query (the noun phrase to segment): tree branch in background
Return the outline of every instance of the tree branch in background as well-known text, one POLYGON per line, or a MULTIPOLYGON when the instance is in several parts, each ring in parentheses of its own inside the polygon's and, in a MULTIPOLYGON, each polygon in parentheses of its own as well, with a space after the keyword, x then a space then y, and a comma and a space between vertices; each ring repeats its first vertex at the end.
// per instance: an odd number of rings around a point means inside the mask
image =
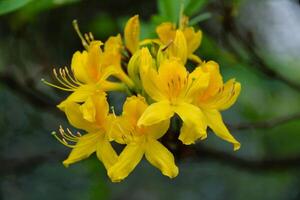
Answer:
POLYGON ((300 120, 300 113, 296 113, 294 114, 285 116, 272 119, 263 121, 253 122, 244 123, 234 124, 227 124, 230 129, 233 130, 238 130, 257 129, 266 129, 273 128, 292 121, 296 120, 300 120))
POLYGON ((209 149, 201 146, 198 146, 194 148, 195 156, 199 161, 204 160, 212 160, 226 164, 233 167, 250 171, 268 171, 298 169, 300 168, 300 155, 295 156, 287 158, 269 158, 261 159, 257 160, 247 159, 240 157, 224 152, 213 149, 209 149))

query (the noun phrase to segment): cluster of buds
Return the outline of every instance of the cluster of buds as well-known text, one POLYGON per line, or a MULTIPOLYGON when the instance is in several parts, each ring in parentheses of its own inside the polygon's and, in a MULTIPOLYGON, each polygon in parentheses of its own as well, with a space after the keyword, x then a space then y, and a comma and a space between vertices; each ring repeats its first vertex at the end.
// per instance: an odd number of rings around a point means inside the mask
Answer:
POLYGON ((179 171, 172 153, 159 141, 167 132, 170 127, 171 118, 178 117, 183 121, 177 138, 185 145, 190 145, 207 137, 207 131, 208 127, 219 137, 233 144, 234 151, 240 148, 240 143, 230 134, 223 121, 220 112, 227 109, 234 104, 240 92, 241 84, 232 79, 224 83, 217 63, 213 61, 206 61, 193 53, 201 46, 202 32, 189 26, 188 18, 183 15, 178 25, 168 22, 163 23, 156 28, 157 38, 151 39, 140 39, 140 23, 137 15, 129 19, 126 24, 123 37, 119 34, 108 38, 105 43, 95 39, 91 33, 82 35, 75 20, 73 24, 85 50, 74 52, 71 63, 71 70, 66 67, 53 71, 55 77, 59 83, 55 84, 42 80, 48 85, 69 92, 69 96, 58 105, 59 109, 64 112, 70 124, 77 129, 80 129, 83 133, 73 133, 68 129, 59 128, 59 133, 53 132, 54 136, 64 145, 73 149, 63 164, 67 166, 88 157, 95 152, 98 158, 103 164, 110 179, 114 182, 119 182, 128 176, 134 169, 144 156, 152 165, 160 170, 162 174, 171 178, 176 177, 179 171), (107 100, 107 94, 112 91, 118 91, 126 93, 128 97, 124 103, 122 113, 117 116, 107 100), (120 153, 116 152, 112 142, 120 144, 124 147, 120 153), (193 71, 188 71, 187 67, 189 64, 193 65, 193 71))

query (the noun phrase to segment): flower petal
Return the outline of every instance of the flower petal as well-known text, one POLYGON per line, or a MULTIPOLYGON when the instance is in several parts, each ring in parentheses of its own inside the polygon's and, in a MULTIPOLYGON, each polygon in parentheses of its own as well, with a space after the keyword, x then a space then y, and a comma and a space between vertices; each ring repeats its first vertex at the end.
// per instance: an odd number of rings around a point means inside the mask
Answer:
POLYGON ((160 88, 158 84, 159 82, 158 75, 155 69, 151 68, 147 68, 149 69, 145 72, 143 72, 142 71, 141 76, 143 87, 147 94, 153 99, 157 101, 159 101, 165 99, 166 99, 164 95, 161 91, 161 86, 160 88))
POLYGON ((157 139, 161 138, 167 131, 170 125, 170 119, 168 119, 163 121, 162 121, 158 123, 154 124, 152 124, 154 125, 143 127, 147 129, 147 134, 148 138, 157 139))
POLYGON ((188 54, 187 49, 187 43, 184 35, 182 31, 181 30, 177 30, 176 33, 174 40, 166 50, 170 58, 172 57, 176 57, 181 59, 182 63, 186 63, 187 58, 188 54))
POLYGON ((71 103, 67 103, 64 107, 64 111, 67 117, 70 124, 76 128, 88 131, 94 130, 94 128, 93 124, 87 121, 83 118, 83 115, 80 109, 80 105, 76 103, 70 102, 71 103))
POLYGON ((87 72, 86 67, 88 56, 88 55, 87 51, 83 51, 82 53, 78 51, 73 54, 73 55, 71 63, 71 68, 73 72, 75 77, 81 82, 84 83, 88 83, 89 81, 88 73, 87 72))
POLYGON ((144 125, 145 126, 149 126, 171 118, 174 114, 174 112, 168 101, 159 101, 161 102, 154 103, 149 106, 144 112, 138 121, 138 126, 144 125))
POLYGON ((233 83, 230 79, 230 81, 226 82, 224 86, 224 91, 227 90, 225 91, 229 90, 226 88, 231 88, 230 92, 231 94, 228 100, 221 105, 220 105, 218 109, 221 110, 225 110, 232 106, 236 101, 240 93, 241 89, 241 84, 238 82, 233 81, 233 83))
POLYGON ((96 151, 97 156, 99 160, 101 160, 104 165, 106 169, 108 169, 112 166, 117 162, 118 157, 115 151, 111 145, 108 139, 104 134, 103 136, 99 138, 96 151))
POLYGON ((210 73, 209 84, 204 94, 201 98, 201 99, 205 100, 217 94, 220 89, 223 85, 223 80, 221 75, 220 72, 218 63, 217 63, 213 61, 209 61, 209 62, 204 63, 201 65, 201 69, 205 72, 210 73))
POLYGON ((92 98, 93 97, 88 97, 88 99, 80 106, 80 110, 82 113, 84 119, 90 122, 94 122, 96 121, 95 116, 96 118, 96 111, 94 102, 92 98))
POLYGON ((86 101, 87 98, 95 91, 96 91, 96 86, 93 84, 86 84, 88 85, 83 85, 77 88, 72 94, 68 96, 68 98, 60 103, 57 107, 62 110, 64 110, 65 105, 69 102, 74 102, 78 103, 86 101))
POLYGON ((201 110, 197 107, 191 104, 183 103, 182 103, 173 108, 175 111, 180 117, 183 121, 183 126, 180 133, 179 138, 183 143, 188 145, 194 143, 197 139, 206 137, 206 124, 205 119, 201 110), (192 132, 194 134, 190 134, 187 130, 187 127, 193 127, 192 132))
POLYGON ((200 46, 202 38, 202 33, 199 29, 196 33, 193 27, 187 27, 184 29, 184 33, 187 43, 188 51, 188 55, 190 55, 200 46))
POLYGON ((215 110, 203 110, 203 112, 207 120, 208 124, 209 127, 214 131, 216 135, 225 140, 233 144, 234 148, 234 150, 238 150, 240 148, 240 144, 230 133, 226 127, 222 119, 222 117, 219 111, 215 110))
POLYGON ((154 166, 159 169, 160 169, 163 175, 170 177, 168 178, 173 178, 177 176, 179 171, 177 166, 176 165, 174 159, 174 157, 170 151, 164 146, 159 142, 155 140, 149 140, 146 145, 145 154, 146 159, 154 166))
POLYGON ((119 182, 121 181, 129 175, 141 160, 143 156, 144 152, 144 147, 137 144, 128 144, 124 149, 120 155, 117 162, 111 167, 108 170, 108 176, 111 178, 112 182, 119 182))
POLYGON ((197 139, 203 140, 207 138, 207 135, 205 131, 205 134, 197 130, 198 129, 194 126, 189 125, 185 123, 184 122, 180 130, 179 140, 183 142, 183 144, 187 145, 194 144, 197 139))
POLYGON ((127 21, 124 32, 125 42, 126 47, 128 48, 132 55, 138 49, 139 45, 140 29, 139 16, 137 15, 135 15, 127 21))
POLYGON ((99 138, 101 138, 101 133, 97 132, 93 133, 89 133, 80 137, 78 141, 73 149, 67 159, 63 161, 63 164, 67 167, 71 164, 72 164, 88 157, 94 152, 96 151, 98 140, 99 142, 99 138))
POLYGON ((148 105, 145 100, 144 97, 140 96, 130 96, 132 97, 127 97, 127 98, 123 106, 123 116, 129 119, 133 126, 136 126, 136 124, 141 115, 142 115, 148 106, 148 105))
POLYGON ((176 31, 176 27, 175 24, 174 24, 170 22, 165 22, 161 24, 156 28, 156 33, 157 33, 161 41, 165 44, 166 44, 173 40, 175 36, 176 31))

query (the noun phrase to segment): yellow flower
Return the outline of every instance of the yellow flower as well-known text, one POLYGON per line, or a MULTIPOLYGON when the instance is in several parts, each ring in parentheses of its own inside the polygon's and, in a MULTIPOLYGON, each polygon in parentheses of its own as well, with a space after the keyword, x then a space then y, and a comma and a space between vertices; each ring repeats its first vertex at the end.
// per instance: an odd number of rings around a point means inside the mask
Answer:
POLYGON ((111 167, 117 160, 117 155, 109 142, 109 138, 108 134, 110 129, 110 124, 111 120, 108 114, 109 110, 109 106, 106 100, 106 93, 101 93, 99 94, 95 94, 89 97, 84 104, 81 105, 73 102, 69 102, 65 105, 64 110, 67 117, 71 125, 79 129, 85 130, 87 134, 82 135, 78 133, 77 135, 73 134, 68 128, 66 133, 61 127, 60 131, 62 139, 60 139, 58 135, 55 135, 60 142, 66 146, 73 148, 70 154, 63 164, 67 167, 71 164, 86 158, 90 156, 95 151, 98 158, 104 165, 107 169, 111 167))
MULTIPOLYGON (((59 83, 61 83, 62 86, 55 85, 51 83, 44 81, 47 84, 62 90, 72 92, 67 99, 62 102, 57 106, 62 109, 67 102, 83 102, 92 94, 97 91, 124 90, 125 86, 124 84, 105 80, 110 76, 116 74, 120 74, 121 67, 111 61, 108 62, 106 59, 115 60, 111 58, 116 54, 110 53, 117 51, 112 48, 115 51, 107 52, 103 52, 101 49, 102 42, 98 41, 93 41, 88 45, 88 50, 80 51, 75 52, 72 58, 71 67, 73 74, 70 73, 67 68, 60 68, 58 72, 54 69, 54 74, 59 83)), ((105 46, 110 46, 107 42, 105 46)))
POLYGON ((189 26, 187 26, 188 24, 188 18, 184 16, 181 20, 181 23, 179 28, 176 27, 176 25, 170 22, 165 22, 159 25, 156 29, 156 31, 158 35, 161 42, 165 45, 167 45, 171 43, 175 40, 176 30, 181 30, 186 40, 187 48, 187 55, 189 59, 193 60, 198 63, 201 63, 201 59, 197 56, 193 54, 196 49, 198 49, 201 43, 202 38, 202 34, 201 30, 195 31, 193 27, 189 26))
POLYGON ((239 95, 241 89, 241 85, 233 79, 229 80, 224 85, 223 82, 222 77, 219 70, 219 65, 215 62, 211 61, 201 65, 202 72, 209 72, 210 76, 209 84, 206 90, 202 91, 197 94, 195 99, 195 103, 202 111, 205 117, 206 121, 208 125, 216 134, 218 136, 234 145, 234 150, 238 150, 240 148, 240 144, 230 133, 226 127, 222 119, 220 112, 228 108, 234 104, 236 100, 239 95))
MULTIPOLYGON (((142 125, 147 126, 152 125, 171 118, 175 113, 178 114, 183 121, 183 124, 179 138, 184 144, 190 144, 195 142, 195 140, 200 138, 204 139, 206 136, 206 123, 203 114, 200 109, 200 108, 192 104, 195 94, 201 92, 208 86, 209 74, 202 71, 200 67, 197 67, 190 75, 182 63, 182 62, 175 58, 168 60, 163 60, 157 70, 153 67, 153 63, 148 63, 148 67, 142 67, 144 68, 141 72, 142 83, 147 94, 156 102, 150 105, 145 111, 138 122, 139 127, 142 125), (190 127, 193 127, 193 131, 189 130, 190 127)), ((146 57, 152 57, 147 49, 144 49, 145 52, 143 60, 152 60, 146 57)), ((147 63, 143 64, 147 66, 147 63)))
POLYGON ((137 122, 140 117, 147 108, 147 104, 142 96, 132 96, 127 99, 123 106, 123 114, 119 118, 115 128, 112 132, 112 137, 118 142, 126 145, 124 149, 119 156, 118 161, 112 167, 108 169, 108 174, 113 182, 118 182, 126 178, 137 165, 144 155, 151 164, 161 170, 163 174, 171 178, 175 177, 178 173, 178 169, 174 162, 174 158, 171 152, 158 141, 157 140, 165 134, 169 126, 169 120, 165 120, 151 126, 137 126, 137 122))

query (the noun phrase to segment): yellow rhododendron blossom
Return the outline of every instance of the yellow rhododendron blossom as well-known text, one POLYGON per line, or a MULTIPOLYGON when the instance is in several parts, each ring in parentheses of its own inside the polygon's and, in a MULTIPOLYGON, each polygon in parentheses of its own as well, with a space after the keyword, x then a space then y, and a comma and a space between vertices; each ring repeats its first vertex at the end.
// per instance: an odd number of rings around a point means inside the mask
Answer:
POLYGON ((137 124, 138 120, 147 108, 148 106, 143 97, 139 96, 132 96, 127 99, 123 106, 123 115, 118 119, 118 123, 115 127, 112 134, 116 141, 126 145, 119 157, 117 162, 108 170, 108 175, 114 183, 122 180, 127 177, 140 161, 144 155, 151 164, 161 170, 164 175, 172 178, 178 175, 178 169, 174 162, 174 158, 171 152, 158 141, 156 140, 163 136, 169 127, 169 120, 167 119, 151 126, 138 126, 137 124))
MULTIPOLYGON (((175 113, 178 114, 183 121, 183 124, 179 138, 184 144, 189 144, 194 143, 196 139, 202 138, 206 138, 206 123, 203 114, 199 108, 192 104, 193 99, 195 94, 204 90, 208 85, 209 77, 209 73, 203 72, 199 67, 189 74, 183 64, 177 59, 173 58, 173 59, 163 61, 157 70, 150 66, 146 72, 141 74, 143 86, 148 95, 157 102, 150 105, 145 111, 138 122, 139 127, 142 125, 147 126, 152 125, 171 118, 175 113), (196 130, 191 133, 185 127, 192 127, 196 130)), ((149 58, 151 56, 148 52, 149 58)))
POLYGON ((184 16, 182 20, 181 18, 181 23, 179 28, 177 28, 175 24, 170 22, 165 22, 161 24, 156 28, 156 32, 158 35, 161 42, 165 45, 169 44, 173 41, 175 40, 176 30, 180 29, 183 33, 184 36, 186 40, 187 48, 187 55, 190 59, 195 60, 195 61, 200 63, 201 59, 197 56, 192 53, 194 53, 196 49, 198 49, 201 43, 202 37, 202 32, 201 30, 195 31, 194 27, 188 26, 188 18, 184 16))
POLYGON ((219 65, 215 62, 211 61, 201 65, 202 72, 209 72, 210 76, 209 84, 206 90, 199 92, 195 97, 195 103, 202 111, 205 117, 206 121, 208 125, 216 134, 218 136, 234 145, 234 150, 238 150, 240 148, 240 144, 230 133, 226 127, 223 121, 221 116, 220 111, 227 109, 234 104, 236 100, 239 95, 241 89, 241 85, 233 79, 229 80, 224 85, 223 82, 222 77, 219 70, 219 65))
MULTIPOLYGON (((55 137, 64 145, 73 149, 63 164, 66 166, 86 158, 95 152, 99 160, 103 163, 112 182, 119 182, 126 178, 135 168, 144 156, 152 165, 160 170, 163 175, 173 178, 177 176, 179 171, 173 155, 163 144, 167 144, 176 151, 180 150, 178 143, 170 139, 173 130, 178 127, 171 120, 175 115, 179 116, 182 122, 178 139, 185 145, 189 145, 207 137, 207 128, 211 129, 219 137, 233 144, 235 150, 240 149, 240 144, 230 133, 224 123, 220 112, 227 109, 234 104, 240 93, 241 85, 232 78, 224 84, 218 64, 212 61, 204 62, 194 53, 201 43, 202 32, 188 25, 188 18, 184 16, 180 18, 179 27, 169 22, 164 22, 155 29, 159 38, 145 38, 140 42, 140 24, 138 14, 127 21, 124 31, 124 42, 119 34, 109 37, 104 44, 100 41, 95 40, 91 33, 82 35, 76 22, 72 22, 85 50, 83 51, 76 51, 72 57, 71 70, 64 68, 54 70, 54 74, 60 86, 44 81, 48 85, 70 92, 69 96, 57 106, 66 114, 69 122, 72 126, 85 132, 82 136, 79 132, 74 135, 68 128, 66 132, 60 127, 60 135, 54 133, 55 137), (109 105, 105 94, 115 90, 126 93, 127 97, 120 116, 116 116, 113 105, 111 109, 113 113, 109 114, 109 105), (119 156, 112 147, 124 147, 119 156), (197 65, 190 73, 187 69, 186 63, 190 69, 192 63, 197 65)), ((113 101, 118 104, 122 103, 113 101)))
POLYGON ((72 92, 72 94, 65 100, 57 106, 62 109, 67 102, 83 102, 92 94, 97 91, 124 90, 125 86, 123 83, 112 82, 107 80, 108 77, 115 74, 121 74, 120 72, 121 68, 119 63, 107 62, 107 59, 114 60, 117 62, 114 57, 116 53, 115 52, 116 50, 108 52, 102 52, 101 47, 102 43, 99 41, 92 41, 89 46, 88 51, 84 50, 83 52, 78 51, 73 54, 71 65, 71 69, 73 73, 73 77, 69 72, 67 68, 59 69, 59 74, 54 69, 54 74, 56 78, 63 86, 59 86, 46 82, 49 85, 57 88, 63 90, 72 92))
POLYGON ((80 105, 76 103, 72 102, 68 102, 64 107, 64 111, 71 125, 72 125, 76 128, 86 131, 87 133, 83 135, 79 134, 78 135, 72 134, 70 130, 66 132, 60 127, 60 131, 62 139, 61 140, 57 134, 56 137, 61 143, 73 149, 68 157, 63 163, 66 166, 86 158, 90 156, 92 153, 96 152, 98 158, 104 165, 108 170, 117 160, 117 155, 110 143, 108 134, 110 129, 110 124, 111 120, 108 114, 109 110, 108 104, 106 100, 106 96, 105 92, 100 94, 95 94, 89 97, 84 104, 80 105))

